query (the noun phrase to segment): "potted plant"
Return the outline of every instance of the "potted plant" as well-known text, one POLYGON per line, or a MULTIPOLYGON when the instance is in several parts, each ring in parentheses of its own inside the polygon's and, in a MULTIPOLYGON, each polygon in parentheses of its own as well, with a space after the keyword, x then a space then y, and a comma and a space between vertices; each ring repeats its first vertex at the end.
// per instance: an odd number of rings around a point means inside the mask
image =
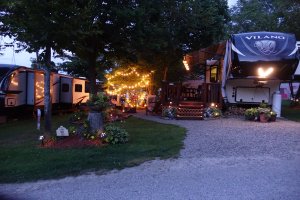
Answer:
POLYGON ((262 122, 268 122, 270 120, 271 116, 271 109, 269 108, 260 107, 256 110, 258 110, 259 116, 259 121, 262 122))
POLYGON ((110 101, 108 96, 107 96, 102 92, 101 92, 96 95, 91 95, 90 99, 86 102, 87 106, 89 107, 90 111, 87 118, 92 131, 95 132, 101 130, 103 130, 103 122, 104 124, 102 111, 103 111, 110 106, 110 101))
POLYGON ((91 111, 98 112, 100 112, 104 110, 110 106, 110 102, 109 97, 102 92, 101 92, 96 95, 91 95, 90 99, 86 102, 87 106, 89 107, 91 111))
POLYGON ((170 107, 168 107, 164 109, 163 109, 162 113, 162 117, 170 119, 174 119, 176 117, 176 113, 177 111, 176 107, 168 106, 170 107))

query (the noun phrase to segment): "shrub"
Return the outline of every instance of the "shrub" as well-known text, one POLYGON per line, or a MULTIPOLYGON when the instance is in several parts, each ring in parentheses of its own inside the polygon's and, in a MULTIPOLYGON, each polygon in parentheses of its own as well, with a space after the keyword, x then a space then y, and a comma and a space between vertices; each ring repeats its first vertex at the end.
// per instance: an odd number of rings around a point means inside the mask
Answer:
POLYGON ((105 136, 101 136, 104 138, 104 141, 109 143, 110 144, 122 144, 128 142, 128 136, 129 136, 126 130, 112 124, 109 124, 104 127, 105 136))
POLYGON ((101 92, 96 95, 92 95, 88 101, 86 103, 89 108, 94 111, 102 111, 109 107, 110 107, 110 102, 109 97, 102 92, 101 92))
POLYGON ((259 105, 263 107, 251 108, 250 108, 245 111, 245 119, 248 120, 255 121, 253 120, 261 121, 261 117, 263 117, 268 121, 275 121, 277 113, 270 108, 269 107, 265 107, 265 105, 261 104, 259 105))
POLYGON ((257 108, 248 108, 250 109, 246 109, 245 112, 245 119, 248 120, 252 120, 250 121, 257 120, 259 112, 258 112, 257 108))
POLYGON ((76 125, 70 125, 68 128, 70 134, 73 135, 78 135, 83 138, 86 139, 90 140, 91 139, 96 139, 97 137, 97 133, 92 131, 90 125, 89 126, 89 121, 86 120, 81 123, 76 125))
POLYGON ((220 109, 216 107, 212 106, 208 107, 207 107, 204 112, 204 117, 207 118, 216 118, 221 117, 222 113, 220 109))
POLYGON ((86 113, 85 113, 81 111, 76 111, 78 112, 73 113, 69 119, 69 122, 74 123, 79 122, 83 122, 86 118, 87 117, 86 113))
POLYGON ((77 131, 77 127, 76 127, 72 125, 68 127, 69 134, 71 135, 75 135, 77 131))
POLYGON ((168 117, 166 118, 174 119, 176 115, 177 109, 174 107, 170 106, 168 107, 164 109, 163 109, 162 113, 162 117, 168 117))

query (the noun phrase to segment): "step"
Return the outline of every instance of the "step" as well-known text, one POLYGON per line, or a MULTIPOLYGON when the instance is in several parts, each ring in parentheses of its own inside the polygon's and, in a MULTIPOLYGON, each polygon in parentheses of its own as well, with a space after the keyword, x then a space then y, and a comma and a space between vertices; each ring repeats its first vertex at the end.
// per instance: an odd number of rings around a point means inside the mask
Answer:
POLYGON ((197 120, 203 120, 203 116, 186 116, 178 115, 177 114, 176 119, 182 119, 197 120))
POLYGON ((176 118, 179 119, 203 119, 204 110, 201 106, 201 108, 197 108, 193 107, 195 108, 178 107, 177 109, 176 118))
POLYGON ((187 108, 204 108, 204 103, 200 102, 196 102, 190 101, 185 102, 183 101, 184 102, 179 102, 178 107, 187 108))
POLYGON ((182 107, 178 107, 177 110, 178 113, 184 112, 185 113, 191 112, 189 113, 198 112, 202 112, 203 114, 204 110, 203 108, 190 108, 182 107))
POLYGON ((178 107, 181 108, 189 108, 194 109, 192 108, 199 109, 203 109, 204 107, 204 105, 185 105, 179 104, 178 107))

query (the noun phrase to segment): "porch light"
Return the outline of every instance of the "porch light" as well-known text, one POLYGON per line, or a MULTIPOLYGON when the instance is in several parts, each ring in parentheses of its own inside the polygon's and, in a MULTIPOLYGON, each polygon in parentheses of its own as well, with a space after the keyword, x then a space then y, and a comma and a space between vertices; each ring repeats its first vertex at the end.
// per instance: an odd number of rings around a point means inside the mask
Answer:
POLYGON ((275 70, 274 69, 273 67, 269 67, 268 69, 258 68, 258 76, 261 78, 266 78, 271 74, 273 74, 271 73, 275 70))
POLYGON ((189 71, 190 69, 187 61, 184 59, 183 62, 184 65, 186 70, 189 71))

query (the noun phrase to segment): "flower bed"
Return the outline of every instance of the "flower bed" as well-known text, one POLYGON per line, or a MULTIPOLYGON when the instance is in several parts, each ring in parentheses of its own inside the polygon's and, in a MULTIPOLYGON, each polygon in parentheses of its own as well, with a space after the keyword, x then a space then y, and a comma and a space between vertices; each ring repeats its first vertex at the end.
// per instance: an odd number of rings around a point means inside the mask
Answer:
POLYGON ((76 135, 72 135, 64 138, 56 139, 49 139, 43 142, 43 144, 39 145, 43 148, 75 148, 94 147, 99 147, 107 145, 100 140, 100 139, 89 140, 79 137, 81 136, 76 135))

